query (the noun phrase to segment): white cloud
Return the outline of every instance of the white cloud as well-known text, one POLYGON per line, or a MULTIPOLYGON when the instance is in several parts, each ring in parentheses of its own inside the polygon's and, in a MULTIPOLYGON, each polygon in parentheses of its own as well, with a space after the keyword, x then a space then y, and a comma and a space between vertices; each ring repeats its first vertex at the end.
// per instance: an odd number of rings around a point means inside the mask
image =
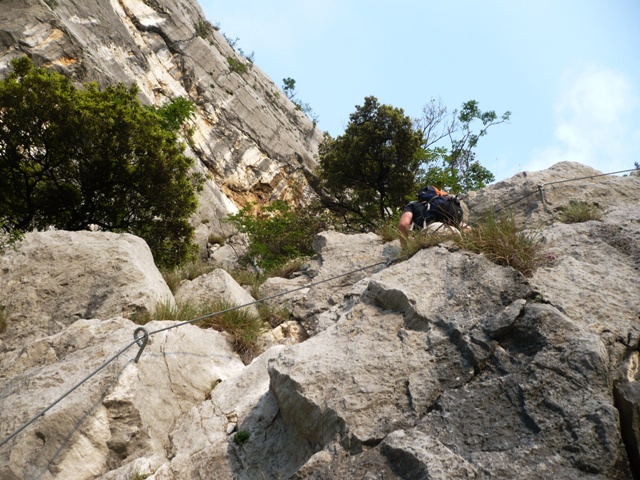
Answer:
POLYGON ((640 102, 631 84, 623 74, 604 68, 597 68, 592 66, 578 71, 567 71, 564 76, 564 85, 555 107, 555 143, 534 153, 525 170, 537 170, 544 169, 560 161, 573 161, 588 165, 604 172, 616 171, 633 168, 633 162, 638 160, 640 149, 640 102))

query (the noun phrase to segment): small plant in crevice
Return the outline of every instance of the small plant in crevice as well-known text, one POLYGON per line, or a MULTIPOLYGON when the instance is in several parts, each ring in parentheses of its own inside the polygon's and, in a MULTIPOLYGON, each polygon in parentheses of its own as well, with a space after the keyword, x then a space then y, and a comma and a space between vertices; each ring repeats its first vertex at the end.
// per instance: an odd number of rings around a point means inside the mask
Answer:
POLYGON ((233 57, 229 56, 227 60, 230 70, 235 73, 242 75, 248 72, 250 68, 248 65, 240 61, 233 57))
POLYGON ((233 440, 238 446, 242 446, 246 443, 247 443, 250 438, 250 432, 249 432, 245 430, 238 430, 234 435, 233 440))
POLYGON ((601 220, 602 216, 602 211, 599 206, 588 202, 571 200, 569 204, 562 209, 559 219, 562 223, 580 223, 592 220, 601 220))
POLYGON ((194 24, 194 28, 196 35, 204 39, 208 39, 212 33, 215 28, 209 21, 201 17, 200 17, 196 23, 194 24))
POLYGON ((406 239, 397 260, 406 260, 410 258, 418 252, 423 249, 439 245, 447 241, 452 240, 456 241, 459 239, 459 235, 450 230, 438 231, 434 231, 427 228, 411 233, 406 239))
POLYGON ((537 268, 546 262, 545 249, 540 232, 535 229, 525 229, 517 224, 514 215, 509 214, 501 215, 488 215, 478 222, 469 230, 464 232, 458 237, 452 237, 461 248, 477 253, 482 253, 491 261, 499 265, 509 266, 519 271, 526 276, 530 276, 537 268))
POLYGON ((6 306, 2 304, 0 304, 0 333, 2 333, 6 332, 7 324, 7 315, 6 306))
POLYGON ((137 315, 132 321, 139 324, 145 324, 152 320, 164 320, 189 321, 204 317, 193 324, 203 328, 209 328, 219 331, 223 331, 229 334, 235 351, 248 363, 258 352, 258 337, 269 327, 266 322, 246 308, 240 308, 224 299, 216 299, 206 303, 198 303, 186 302, 175 304, 169 301, 159 302, 151 312, 137 315))
POLYGON ((192 280, 204 274, 209 273, 217 267, 199 260, 197 260, 175 268, 161 270, 162 276, 172 292, 175 293, 177 287, 182 280, 192 280))
POLYGON ((222 381, 221 379, 217 378, 213 380, 212 380, 210 385, 210 389, 209 390, 205 396, 205 400, 211 400, 212 396, 212 394, 215 389, 222 381))
POLYGON ((210 244, 214 244, 225 245, 226 241, 225 237, 219 234, 212 233, 208 236, 207 243, 210 244))
POLYGON ((55 10, 59 5, 59 1, 57 0, 45 0, 45 3, 52 9, 50 10, 55 10))

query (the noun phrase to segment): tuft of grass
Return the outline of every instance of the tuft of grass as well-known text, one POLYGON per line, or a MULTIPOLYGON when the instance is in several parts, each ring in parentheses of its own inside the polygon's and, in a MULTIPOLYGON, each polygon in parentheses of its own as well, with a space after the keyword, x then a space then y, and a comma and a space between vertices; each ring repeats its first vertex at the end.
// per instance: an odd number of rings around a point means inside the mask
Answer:
POLYGON ((161 273, 170 290, 174 293, 177 287, 182 280, 192 280, 202 275, 212 271, 217 267, 198 260, 170 270, 162 270, 161 273))
POLYGON ((241 430, 236 432, 233 439, 236 444, 240 446, 244 445, 249 439, 250 437, 250 432, 249 432, 245 430, 241 430))
POLYGON ((131 320, 138 324, 143 325, 152 320, 165 320, 188 321, 203 317, 207 317, 193 323, 198 326, 226 332, 231 336, 234 349, 246 361, 250 360, 257 354, 258 338, 267 328, 267 322, 260 317, 253 314, 246 308, 240 308, 225 299, 219 299, 203 304, 194 304, 189 302, 173 305, 168 301, 158 303, 152 312, 136 316, 131 320))
POLYGON ((238 60, 233 57, 229 56, 227 60, 230 70, 235 73, 242 75, 248 72, 250 68, 248 65, 238 60))
POLYGON ((282 264, 276 265, 267 271, 265 274, 267 278, 269 277, 292 278, 293 274, 299 271, 305 263, 305 258, 294 258, 289 260, 282 264))
POLYGON ((519 271, 526 276, 530 276, 537 267, 545 264, 546 258, 541 236, 537 230, 526 230, 516 224, 515 217, 511 214, 487 216, 469 230, 464 232, 458 237, 454 239, 460 247, 476 253, 482 253, 491 261, 499 265, 510 266, 519 271))
POLYGON ((268 277, 267 275, 246 268, 234 269, 224 268, 240 286, 248 287, 249 291, 253 298, 259 299, 259 287, 265 282, 268 277))
POLYGON ((212 33, 215 28, 209 21, 201 17, 196 21, 198 22, 194 24, 194 28, 196 35, 202 38, 207 39, 212 33))
POLYGON ((1 304, 0 305, 0 333, 2 333, 6 332, 7 324, 7 319, 8 315, 7 310, 5 305, 1 304))
POLYGON ((439 245, 449 240, 459 238, 459 235, 449 230, 435 232, 432 230, 424 229, 409 235, 405 243, 402 247, 399 257, 400 260, 406 260, 410 258, 422 249, 439 245))
POLYGON ((398 218, 393 217, 380 225, 374 232, 382 238, 384 242, 390 242, 395 240, 399 238, 398 223, 398 218))
POLYGON ((257 306, 259 313, 261 319, 269 324, 271 328, 275 328, 287 321, 291 318, 291 314, 287 308, 279 305, 271 305, 264 302, 260 302, 257 306))
POLYGON ((602 216, 602 210, 596 205, 581 201, 577 201, 571 200, 569 205, 562 209, 560 217, 560 221, 564 223, 580 223, 592 220, 601 220, 602 216))
POLYGON ((210 244, 216 244, 223 245, 226 243, 226 239, 224 236, 217 234, 211 233, 208 237, 207 242, 210 244))
POLYGON ((210 316, 196 323, 203 328, 211 328, 220 331, 224 331, 231 335, 233 344, 235 351, 241 355, 245 361, 249 360, 257 354, 257 349, 259 336, 266 330, 267 326, 265 322, 258 316, 253 315, 247 308, 240 308, 234 309, 235 305, 224 299, 219 299, 212 302, 205 307, 211 312, 224 312, 216 315, 210 316))

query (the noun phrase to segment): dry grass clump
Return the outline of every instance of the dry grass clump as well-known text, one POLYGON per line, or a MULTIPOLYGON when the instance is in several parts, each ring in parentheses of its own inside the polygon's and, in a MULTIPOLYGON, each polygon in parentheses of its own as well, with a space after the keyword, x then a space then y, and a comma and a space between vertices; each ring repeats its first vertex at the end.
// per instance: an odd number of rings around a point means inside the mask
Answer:
POLYGON ((410 258, 422 249, 439 245, 450 240, 455 240, 461 235, 449 229, 447 229, 440 231, 435 231, 428 229, 423 229, 414 233, 412 232, 407 238, 405 243, 402 247, 398 260, 406 260, 410 258))
POLYGON ((490 215, 478 222, 470 229, 458 233, 451 230, 436 232, 426 229, 421 231, 417 234, 410 235, 402 249, 399 260, 405 260, 411 257, 421 249, 439 245, 447 241, 454 241, 460 248, 483 254, 491 261, 499 265, 510 266, 527 276, 531 275, 536 268, 548 262, 541 236, 537 230, 526 230, 522 227, 518 226, 512 214, 499 215, 490 215))
POLYGON ((487 216, 455 240, 460 247, 476 253, 482 253, 491 261, 499 265, 510 266, 527 276, 531 275, 536 268, 544 264, 547 258, 539 231, 530 229, 526 230, 522 227, 518 226, 513 215, 509 214, 487 216))
POLYGON ((6 307, 2 304, 0 304, 0 333, 2 333, 6 332, 7 324, 7 319, 8 313, 7 315, 6 307))
POLYGON ((140 315, 132 320, 139 324, 145 324, 152 320, 165 320, 188 321, 199 319, 194 324, 203 328, 211 328, 215 330, 227 332, 231 336, 234 350, 240 354, 245 361, 250 360, 257 352, 258 337, 268 328, 268 324, 259 316, 252 314, 250 310, 235 305, 225 299, 219 299, 203 304, 195 304, 188 302, 173 306, 169 301, 158 303, 152 312, 145 315, 140 315))
POLYGON ((398 221, 400 220, 396 217, 392 217, 377 228, 374 233, 380 236, 384 242, 390 242, 395 240, 399 238, 398 221))
POLYGON ((182 280, 192 280, 204 274, 209 273, 217 267, 199 260, 198 260, 170 270, 165 270, 161 271, 163 277, 172 292, 175 293, 177 287, 182 280))
POLYGON ((592 220, 601 220, 602 216, 602 211, 597 205, 581 201, 576 201, 572 200, 567 206, 563 208, 559 218, 562 223, 580 223, 592 220))

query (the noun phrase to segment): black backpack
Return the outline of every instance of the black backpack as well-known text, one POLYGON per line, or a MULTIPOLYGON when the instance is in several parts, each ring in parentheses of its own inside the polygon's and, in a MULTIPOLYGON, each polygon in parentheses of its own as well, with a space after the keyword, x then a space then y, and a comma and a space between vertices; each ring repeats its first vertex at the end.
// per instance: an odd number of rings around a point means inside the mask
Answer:
POLYGON ((438 222, 457 227, 463 222, 463 210, 456 196, 452 196, 432 186, 425 186, 418 193, 418 199, 423 203, 423 211, 424 223, 423 228, 430 223, 438 222))

